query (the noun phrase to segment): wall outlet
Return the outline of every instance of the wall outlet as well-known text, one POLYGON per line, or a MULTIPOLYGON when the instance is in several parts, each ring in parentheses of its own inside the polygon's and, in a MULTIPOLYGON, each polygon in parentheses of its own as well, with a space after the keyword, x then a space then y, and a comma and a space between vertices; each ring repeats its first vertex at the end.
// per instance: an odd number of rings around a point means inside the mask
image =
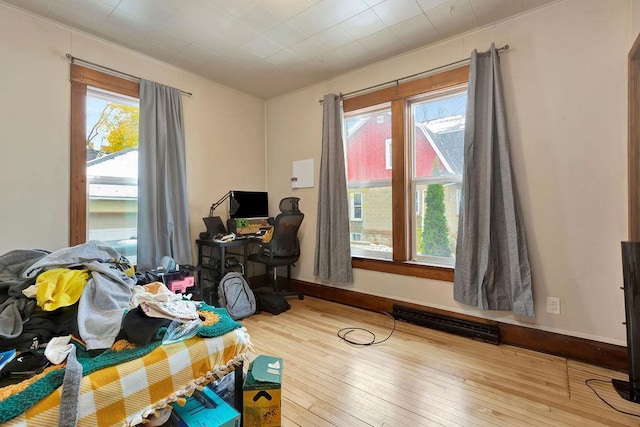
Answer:
POLYGON ((547 297, 547 312, 553 314, 557 314, 558 316, 561 312, 561 307, 560 298, 556 297, 547 297))

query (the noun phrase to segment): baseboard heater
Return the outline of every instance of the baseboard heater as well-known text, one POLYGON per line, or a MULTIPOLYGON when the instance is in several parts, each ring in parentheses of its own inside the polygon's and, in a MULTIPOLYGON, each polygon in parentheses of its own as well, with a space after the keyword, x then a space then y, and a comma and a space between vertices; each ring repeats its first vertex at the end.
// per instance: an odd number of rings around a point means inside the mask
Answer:
POLYGON ((497 325, 480 323, 451 317, 445 315, 432 313, 427 312, 397 305, 393 305, 393 315, 396 319, 442 331, 494 344, 499 344, 499 329, 497 325))

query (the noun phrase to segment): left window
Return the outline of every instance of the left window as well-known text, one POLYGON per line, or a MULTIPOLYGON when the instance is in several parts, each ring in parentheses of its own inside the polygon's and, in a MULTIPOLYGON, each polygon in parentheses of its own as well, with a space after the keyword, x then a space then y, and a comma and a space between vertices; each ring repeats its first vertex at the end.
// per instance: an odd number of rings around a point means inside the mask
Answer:
POLYGON ((139 103, 139 83, 71 64, 71 165, 70 214, 70 244, 74 245, 91 240, 101 240, 110 244, 132 262, 136 263, 137 241, 137 196, 138 192, 137 171, 139 103))

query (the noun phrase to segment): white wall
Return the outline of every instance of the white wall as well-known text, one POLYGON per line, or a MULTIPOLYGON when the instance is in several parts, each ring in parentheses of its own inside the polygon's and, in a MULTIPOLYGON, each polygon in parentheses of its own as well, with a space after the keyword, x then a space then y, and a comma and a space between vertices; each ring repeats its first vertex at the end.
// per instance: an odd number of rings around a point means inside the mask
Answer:
MULTIPOLYGON (((69 226, 69 152, 70 100, 69 63, 62 58, 67 54, 193 93, 193 97, 183 97, 186 139, 188 194, 192 237, 205 229, 201 218, 208 215, 210 205, 230 189, 265 190, 264 131, 264 101, 127 50, 0 4, 0 105, 0 253, 19 248, 42 248, 52 250, 68 246, 69 226), (242 163, 241 168, 230 158, 242 163)), ((224 216, 224 209, 215 212, 224 216)))
POLYGON ((451 283, 355 269, 355 282, 348 289, 571 335, 624 345, 625 337, 620 245, 627 235, 626 80, 627 54, 631 41, 631 3, 627 1, 574 0, 556 3, 521 16, 366 68, 268 101, 267 106, 267 181, 272 200, 292 194, 301 197, 301 207, 306 216, 301 230, 302 258, 293 274, 300 280, 318 282, 313 275, 317 200, 317 188, 290 190, 291 161, 311 158, 315 159, 317 179, 320 161, 322 109, 318 102, 325 93, 344 93, 432 68, 467 57, 473 49, 486 50, 493 41, 498 46, 508 43, 512 49, 500 55, 507 103, 512 162, 524 217, 533 276, 536 317, 528 318, 501 312, 483 312, 453 301, 451 283), (546 314, 546 296, 561 297, 562 315, 546 314))
POLYGON ((631 8, 631 17, 632 21, 631 28, 631 34, 633 42, 640 32, 640 0, 631 0, 632 5, 631 8))

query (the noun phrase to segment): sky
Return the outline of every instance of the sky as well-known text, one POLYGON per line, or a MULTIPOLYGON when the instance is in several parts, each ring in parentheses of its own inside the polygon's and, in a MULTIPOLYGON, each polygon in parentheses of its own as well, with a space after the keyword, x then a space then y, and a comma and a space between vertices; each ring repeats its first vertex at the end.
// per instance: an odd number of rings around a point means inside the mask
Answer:
MULTIPOLYGON (((86 131, 88 135, 93 126, 99 118, 102 111, 107 104, 114 101, 128 105, 139 105, 138 100, 121 95, 98 90, 93 88, 88 88, 86 108, 86 131)), ((99 150, 101 146, 107 144, 105 137, 107 135, 100 135, 95 138, 93 148, 99 150)))

